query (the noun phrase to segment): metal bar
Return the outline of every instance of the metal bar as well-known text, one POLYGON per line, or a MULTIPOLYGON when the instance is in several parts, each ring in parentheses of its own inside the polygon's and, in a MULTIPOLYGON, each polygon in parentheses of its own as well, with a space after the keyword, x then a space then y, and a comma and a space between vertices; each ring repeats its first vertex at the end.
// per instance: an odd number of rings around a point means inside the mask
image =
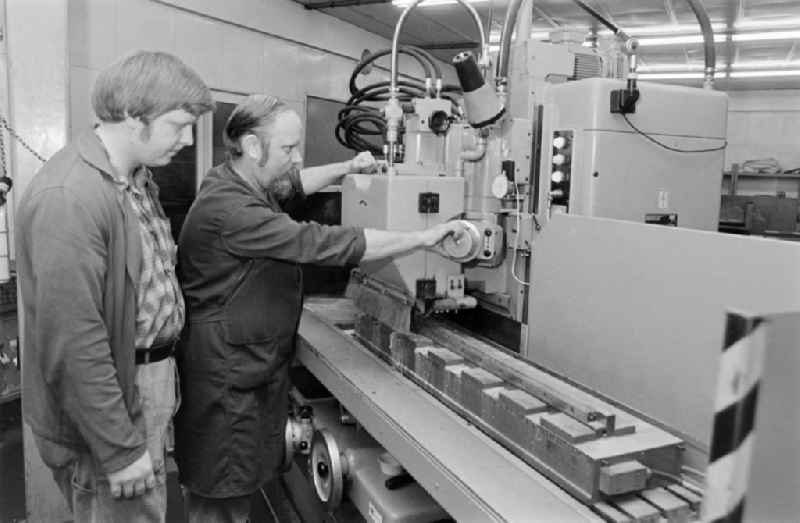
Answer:
POLYGON ((357 6, 376 4, 386 4, 391 2, 391 0, 333 0, 329 1, 303 4, 304 8, 308 10, 326 9, 333 8, 357 6))
POLYGON ((429 318, 415 317, 414 331, 428 337, 457 352, 481 367, 500 376, 509 383, 526 391, 581 421, 588 422, 600 420, 605 421, 609 435, 614 433, 615 415, 609 411, 601 411, 593 405, 577 397, 561 385, 556 379, 536 370, 517 356, 474 338, 466 336, 452 327, 447 327, 429 318))

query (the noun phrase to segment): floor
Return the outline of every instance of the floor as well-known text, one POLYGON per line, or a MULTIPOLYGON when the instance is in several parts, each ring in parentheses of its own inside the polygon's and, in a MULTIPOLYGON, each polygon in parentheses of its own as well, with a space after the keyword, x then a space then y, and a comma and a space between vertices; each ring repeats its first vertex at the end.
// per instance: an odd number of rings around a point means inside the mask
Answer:
POLYGON ((19 401, 0 403, 0 469, 2 473, 0 477, 0 523, 16 523, 25 519, 24 490, 24 471, 22 445, 22 434, 19 401))
MULTIPOLYGON (((23 446, 19 400, 0 404, 0 523, 21 523, 25 521, 26 513, 25 506, 23 446)), ((258 492, 253 498, 253 506, 251 517, 252 523, 299 523, 299 519, 284 495, 281 486, 271 488, 267 493, 258 492), (275 512, 273 507, 280 503, 284 508, 284 513, 289 513, 289 521, 280 522, 273 516, 275 512)), ((182 502, 174 462, 170 461, 167 479, 168 499, 167 523, 179 523, 184 521, 182 502)))

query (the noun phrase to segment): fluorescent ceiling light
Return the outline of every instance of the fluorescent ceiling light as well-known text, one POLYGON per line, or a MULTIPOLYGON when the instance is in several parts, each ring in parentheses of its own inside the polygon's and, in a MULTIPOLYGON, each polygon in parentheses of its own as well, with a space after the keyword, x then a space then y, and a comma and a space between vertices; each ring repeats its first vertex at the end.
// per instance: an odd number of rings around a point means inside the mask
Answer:
MULTIPOLYGON (((639 45, 643 47, 648 46, 661 46, 689 44, 703 43, 703 36, 699 34, 694 35, 673 36, 663 37, 651 37, 638 39, 639 45)), ((716 43, 724 41, 727 37, 723 34, 714 34, 714 42, 716 43)))
POLYGON ((758 61, 750 60, 752 61, 736 62, 730 65, 732 69, 768 69, 791 68, 800 68, 800 60, 789 61, 769 60, 758 61))
MULTIPOLYGON (((639 74, 638 77, 641 80, 660 80, 683 79, 703 79, 705 75, 701 72, 674 72, 670 73, 651 73, 639 74)), ((722 72, 720 73, 715 73, 715 79, 725 78, 726 74, 722 72)))
MULTIPOLYGON (((419 4, 418 3, 418 7, 426 7, 442 5, 455 4, 460 3, 456 0, 425 0, 419 4)), ((392 4, 397 7, 408 7, 414 0, 393 0, 392 4)), ((489 0, 467 0, 468 3, 475 3, 486 2, 489 0)))
POLYGON ((668 72, 674 72, 678 71, 682 72, 701 71, 705 68, 702 64, 651 64, 649 65, 638 65, 638 71, 643 73, 668 72))
POLYGON ((735 42, 757 41, 778 40, 787 40, 800 39, 800 31, 772 31, 768 32, 746 33, 733 34, 731 38, 735 42))
POLYGON ((734 71, 730 73, 730 78, 754 78, 777 77, 789 77, 800 76, 800 68, 795 70, 775 70, 753 71, 734 71))
MULTIPOLYGON (((549 39, 551 31, 532 31, 530 35, 530 39, 535 40, 542 40, 549 39)), ((499 43, 501 40, 501 31, 491 31, 489 37, 489 43, 499 43)), ((553 31, 557 31, 555 28, 553 31)), ((516 35, 512 35, 512 39, 513 37, 516 35)))
MULTIPOLYGON (((715 72, 715 79, 720 79, 729 78, 733 79, 738 78, 752 78, 750 79, 781 77, 795 77, 800 76, 800 69, 794 69, 790 70, 771 70, 749 71, 733 71, 729 72, 719 71, 715 72)), ((702 79, 705 75, 701 72, 669 72, 667 73, 645 73, 637 75, 640 80, 669 80, 692 79, 702 79)))
MULTIPOLYGON (((636 27, 629 28, 623 27, 621 29, 631 36, 646 35, 658 35, 688 33, 699 33, 700 27, 696 24, 670 24, 668 25, 659 25, 636 27)), ((712 31, 723 31, 727 29, 727 25, 723 23, 711 23, 712 31)), ((612 35, 612 31, 605 29, 598 32, 598 34, 605 35, 612 35)))
POLYGON ((800 26, 800 18, 783 18, 785 19, 769 20, 741 20, 734 23, 734 28, 739 29, 750 29, 754 30, 776 28, 783 27, 788 28, 800 26))

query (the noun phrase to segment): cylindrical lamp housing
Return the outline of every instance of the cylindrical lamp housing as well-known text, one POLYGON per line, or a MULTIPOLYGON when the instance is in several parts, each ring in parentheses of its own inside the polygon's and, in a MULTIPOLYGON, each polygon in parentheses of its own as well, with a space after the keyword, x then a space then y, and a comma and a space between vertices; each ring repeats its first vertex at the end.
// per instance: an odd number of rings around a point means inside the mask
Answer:
POLYGON ((492 88, 484 82, 482 75, 473 54, 468 51, 457 54, 453 59, 453 63, 456 69, 460 84, 464 92, 464 100, 467 119, 471 126, 475 128, 483 128, 496 122, 504 113, 504 109, 492 88))

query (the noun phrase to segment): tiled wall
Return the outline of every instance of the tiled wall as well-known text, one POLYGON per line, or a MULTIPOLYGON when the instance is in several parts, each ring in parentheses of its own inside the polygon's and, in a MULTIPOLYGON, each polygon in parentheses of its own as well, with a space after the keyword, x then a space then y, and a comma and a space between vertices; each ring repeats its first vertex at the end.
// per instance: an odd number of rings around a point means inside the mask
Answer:
MULTIPOLYGON (((176 54, 196 70, 213 89, 238 93, 265 92, 282 97, 302 111, 306 94, 345 101, 349 95, 347 89, 349 77, 363 49, 377 50, 390 47, 389 41, 322 13, 304 10, 300 4, 286 0, 71 0, 69 4, 70 71, 70 133, 75 134, 92 122, 90 92, 98 71, 118 57, 136 49, 162 50, 176 54)), ((387 73, 378 69, 369 76, 359 78, 360 85, 389 78, 387 73)), ((418 76, 419 68, 402 59, 400 71, 418 76)))

